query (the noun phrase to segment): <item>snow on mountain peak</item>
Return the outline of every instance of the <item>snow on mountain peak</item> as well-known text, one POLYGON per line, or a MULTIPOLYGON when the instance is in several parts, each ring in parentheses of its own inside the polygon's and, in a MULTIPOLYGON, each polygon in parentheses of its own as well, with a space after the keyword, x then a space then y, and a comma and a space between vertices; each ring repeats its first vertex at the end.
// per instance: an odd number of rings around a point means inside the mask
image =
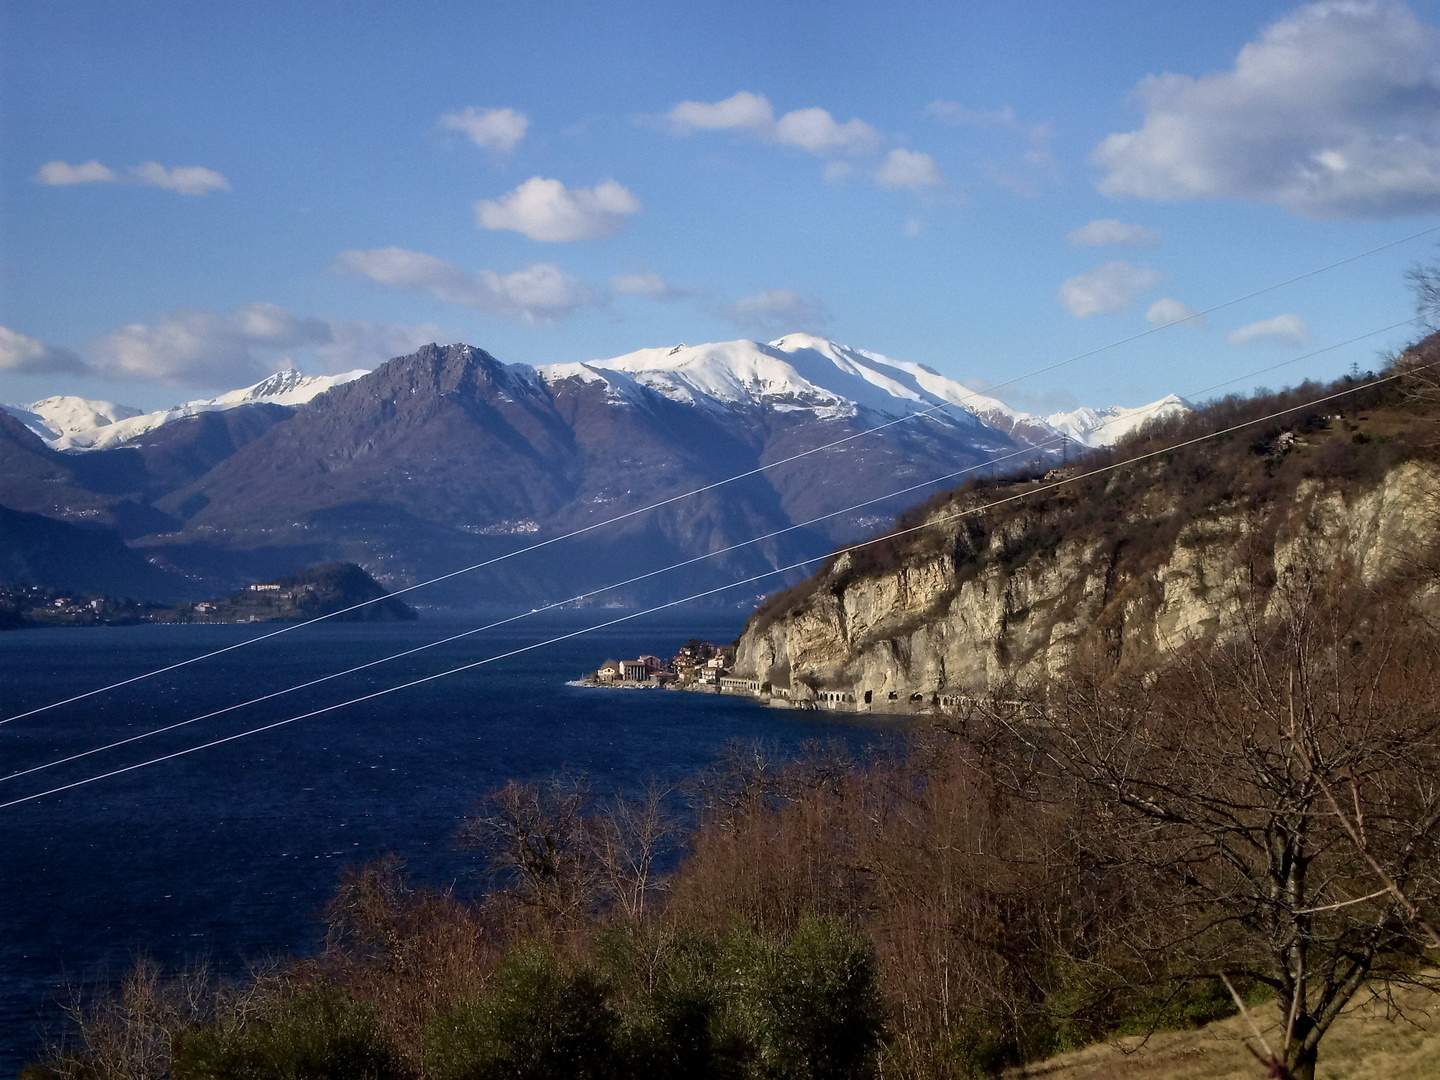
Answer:
MULTIPOLYGON (((861 411, 893 419, 925 412, 941 423, 984 430, 994 428, 1030 447, 1058 447, 1063 438, 1090 447, 1110 445, 1148 421, 1193 408, 1175 395, 1143 407, 1082 408, 1041 417, 1023 412, 926 367, 805 333, 790 333, 767 343, 746 340, 655 347, 590 362, 505 366, 513 375, 554 385, 569 380, 603 385, 606 398, 615 404, 638 405, 653 391, 680 403, 713 410, 761 408, 782 412, 806 411, 821 419, 849 419, 861 411)), ((368 374, 363 369, 330 376, 307 376, 292 368, 230 393, 149 413, 114 403, 56 396, 25 406, 3 406, 55 449, 86 450, 115 446, 178 418, 257 403, 298 406, 334 387, 368 374)))
POLYGON ((290 406, 302 405, 335 386, 369 374, 365 368, 330 376, 307 376, 293 368, 278 372, 255 384, 208 399, 187 402, 165 410, 146 413, 136 408, 72 396, 55 396, 23 406, 3 406, 55 450, 91 450, 111 447, 146 433, 170 421, 204 412, 222 411, 244 405, 262 403, 290 406))
POLYGON ((291 368, 276 373, 249 387, 233 391, 215 398, 179 406, 180 409, 191 408, 195 411, 207 411, 205 407, 228 408, 242 404, 267 403, 292 406, 306 403, 335 386, 355 380, 369 373, 368 369, 357 369, 336 375, 320 376, 306 376, 297 369, 291 368))
POLYGON ((1177 396, 1136 408, 1084 408, 1047 417, 1032 415, 944 376, 922 364, 902 361, 806 333, 790 333, 767 343, 745 340, 651 348, 582 364, 552 364, 539 369, 548 383, 568 378, 607 382, 607 395, 616 400, 634 400, 635 386, 647 387, 675 401, 702 407, 762 406, 781 411, 804 409, 826 419, 852 417, 861 408, 892 418, 926 411, 943 423, 994 427, 1031 445, 1055 444, 1066 438, 1087 446, 1109 445, 1148 420, 1191 408, 1177 396))
POLYGON ((572 379, 588 384, 598 384, 604 386, 607 400, 618 403, 634 403, 643 399, 644 391, 630 375, 611 370, 606 370, 590 363, 570 362, 537 366, 536 370, 544 383, 553 384, 572 379))
MULTIPOLYGON (((902 365, 879 356, 810 335, 792 333, 767 344, 746 340, 645 349, 613 358, 594 360, 585 365, 589 370, 624 373, 642 385, 676 401, 699 406, 762 406, 782 411, 801 409, 832 419, 853 416, 861 407, 889 416, 905 416, 965 396, 965 389, 927 370, 928 379, 947 384, 945 393, 936 395, 915 376, 916 365, 902 365)), ((950 414, 951 422, 972 423, 972 417, 950 414)), ((549 365, 544 371, 555 374, 562 365, 549 365)))
POLYGON ((1055 413, 1044 418, 1045 422, 1060 434, 1089 447, 1110 446, 1147 423, 1179 414, 1193 411, 1193 406, 1182 398, 1173 394, 1145 406, 1097 408, 1083 407, 1072 411, 1055 413))
POLYGON ((844 393, 827 386, 811 372, 800 372, 788 357, 767 346, 746 339, 693 346, 682 345, 640 350, 614 358, 591 361, 592 368, 622 372, 665 396, 690 404, 724 403, 728 405, 759 403, 844 410, 853 403, 844 393))

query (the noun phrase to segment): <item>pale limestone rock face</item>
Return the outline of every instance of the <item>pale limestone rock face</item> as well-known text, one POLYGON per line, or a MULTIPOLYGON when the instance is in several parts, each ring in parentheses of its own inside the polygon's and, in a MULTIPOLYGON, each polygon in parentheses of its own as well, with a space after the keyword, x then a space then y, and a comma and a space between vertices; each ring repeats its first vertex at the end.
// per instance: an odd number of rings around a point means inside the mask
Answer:
MULTIPOLYGON (((1223 512, 1186 524, 1147 572, 1127 570, 1105 543, 1088 536, 1068 537, 1052 548, 1007 566, 1006 552, 1021 551, 1029 533, 1044 523, 1036 514, 1017 513, 986 537, 979 567, 964 555, 970 538, 955 533, 950 549, 914 558, 890 569, 846 580, 853 567, 847 554, 825 573, 813 594, 788 616, 746 630, 739 644, 736 672, 780 685, 812 688, 872 693, 875 701, 908 701, 911 695, 983 693, 1007 686, 1035 687, 1077 662, 1102 658, 1109 663, 1165 658, 1194 643, 1222 642, 1242 630, 1241 613, 1277 577, 1300 565, 1350 573, 1370 587, 1409 573, 1434 551, 1440 517, 1440 476, 1430 464, 1407 462, 1392 469, 1377 485, 1346 500, 1335 487, 1313 480, 1300 485, 1288 502, 1269 506, 1261 513, 1223 512)), ((1421 583, 1412 591, 1417 603, 1440 608, 1440 586, 1421 583)), ((1167 508, 1146 503, 1139 513, 1163 513, 1167 508)))
POLYGON ((1179 535, 1169 560, 1156 571, 1155 579, 1161 590, 1161 600, 1154 614, 1154 635, 1162 652, 1178 650, 1191 643, 1223 640, 1222 627, 1233 624, 1234 614, 1240 610, 1251 581, 1247 565, 1236 554, 1252 530, 1249 523, 1237 515, 1212 519, 1187 525, 1179 535))

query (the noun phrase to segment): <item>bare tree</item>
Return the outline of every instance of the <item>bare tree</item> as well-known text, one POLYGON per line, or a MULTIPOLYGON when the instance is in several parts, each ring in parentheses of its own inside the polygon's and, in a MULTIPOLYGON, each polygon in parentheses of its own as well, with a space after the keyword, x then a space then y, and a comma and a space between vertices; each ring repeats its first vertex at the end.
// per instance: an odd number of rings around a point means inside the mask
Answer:
POLYGON ((583 921, 595 898, 596 876, 589 835, 591 798, 586 779, 564 773, 543 783, 511 782, 487 796, 481 813, 465 821, 458 832, 460 844, 488 855, 491 872, 507 882, 512 895, 537 909, 556 929, 573 928, 583 921))
POLYGON ((671 791, 652 781, 639 798, 614 797, 594 821, 590 831, 590 844, 602 888, 627 922, 635 924, 646 917, 650 896, 663 887, 656 863, 669 850, 677 825, 665 807, 671 791))
POLYGON ((1416 265, 1410 268, 1405 275, 1414 296, 1416 312, 1430 332, 1440 331, 1440 263, 1431 262, 1416 265))
POLYGON ((1127 881, 1129 914, 1117 923, 1113 954, 1133 960, 1132 972, 1178 980, 1220 977, 1274 991, 1284 1023, 1272 1075, 1312 1080, 1321 1040, 1347 1004, 1368 984, 1383 992, 1401 981, 1437 985, 1424 971, 1425 920, 1440 904, 1440 669, 1433 640, 1403 615, 1403 605, 1368 605, 1365 618, 1345 618, 1346 605, 1322 595, 1312 581, 1299 576, 1267 599, 1281 618, 1254 621, 1245 643, 1208 652, 1156 678, 1065 684, 1051 703, 1048 727, 1014 730, 1039 755, 1053 785, 1072 790, 1090 824, 1080 844, 1127 881), (1339 790, 1352 802, 1349 814, 1335 812, 1339 790), (1394 886, 1375 887, 1378 865, 1394 886))

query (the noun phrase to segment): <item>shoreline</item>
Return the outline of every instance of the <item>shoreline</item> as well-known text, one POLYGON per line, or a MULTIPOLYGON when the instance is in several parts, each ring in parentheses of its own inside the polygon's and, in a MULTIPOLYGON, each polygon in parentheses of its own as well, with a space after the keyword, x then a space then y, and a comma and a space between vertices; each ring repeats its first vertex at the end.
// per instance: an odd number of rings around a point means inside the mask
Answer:
POLYGON ((627 681, 605 682, 587 678, 566 681, 565 685, 584 689, 630 691, 659 691, 695 693, 746 699, 762 707, 807 712, 823 712, 865 716, 912 717, 930 715, 951 715, 974 699, 967 696, 953 695, 932 695, 918 702, 894 700, 879 702, 858 701, 855 694, 847 691, 817 691, 814 697, 797 700, 791 699, 787 690, 777 693, 744 687, 727 687, 710 684, 668 685, 647 682, 627 681))

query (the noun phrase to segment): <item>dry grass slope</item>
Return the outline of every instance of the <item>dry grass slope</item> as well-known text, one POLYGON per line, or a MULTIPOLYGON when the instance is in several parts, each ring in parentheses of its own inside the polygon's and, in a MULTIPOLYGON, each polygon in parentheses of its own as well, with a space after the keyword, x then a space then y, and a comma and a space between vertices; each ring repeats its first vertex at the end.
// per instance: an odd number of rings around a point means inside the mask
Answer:
MULTIPOLYGON (((1063 1054, 1005 1074, 1011 1080, 1197 1080, 1259 1080, 1265 1072, 1245 1050, 1243 1042, 1250 1030, 1241 1017, 1235 1017, 1192 1030, 1161 1033, 1142 1043, 1139 1038, 1122 1039, 1063 1054)), ((1440 1080, 1440 1002, 1433 996, 1418 992, 1399 996, 1415 1023, 1387 1018, 1384 1005, 1373 1001, 1347 1011, 1326 1036, 1316 1074, 1318 1080, 1440 1080)), ((1256 1017, 1273 1046, 1283 1040, 1273 1003, 1256 1011, 1256 1017)))

